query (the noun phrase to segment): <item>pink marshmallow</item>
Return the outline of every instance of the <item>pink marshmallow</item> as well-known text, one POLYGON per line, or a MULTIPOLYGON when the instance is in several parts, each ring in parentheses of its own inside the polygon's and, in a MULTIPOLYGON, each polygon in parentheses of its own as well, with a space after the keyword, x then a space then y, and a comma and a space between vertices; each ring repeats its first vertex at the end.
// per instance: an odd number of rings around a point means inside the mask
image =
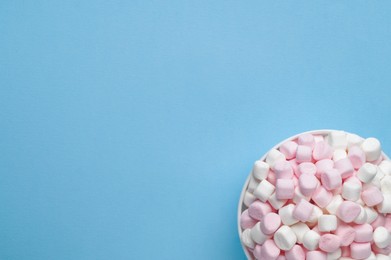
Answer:
POLYGON ((314 205, 304 199, 301 199, 300 201, 295 207, 293 211, 293 217, 300 221, 305 222, 309 220, 311 216, 314 206, 314 205))
POLYGON ((344 158, 339 160, 334 163, 334 167, 339 171, 342 178, 343 179, 345 179, 353 175, 354 171, 354 168, 349 158, 344 158))
POLYGON ((345 201, 341 203, 337 210, 337 217, 346 223, 350 223, 354 221, 360 213, 361 211, 361 207, 356 203, 349 201, 345 201))
POLYGON ((337 235, 341 240, 341 246, 343 247, 348 246, 354 241, 356 232, 354 228, 348 225, 341 223, 338 226, 336 232, 335 230, 335 235, 337 235))
POLYGON ((302 174, 310 174, 315 175, 317 171, 315 164, 314 164, 311 162, 303 162, 298 165, 298 177, 302 174))
POLYGON ((296 160, 297 159, 293 159, 288 161, 290 163, 294 173, 294 175, 299 176, 298 169, 298 164, 296 160))
POLYGON ((313 148, 315 143, 315 140, 313 135, 311 134, 303 134, 299 136, 297 142, 298 140, 298 144, 301 145, 307 146, 313 148))
POLYGON ((331 234, 324 234, 326 235, 322 235, 319 241, 319 248, 325 252, 331 253, 336 251, 341 245, 341 240, 338 236, 331 234))
POLYGON ((381 214, 379 214, 375 220, 371 223, 372 228, 375 229, 378 227, 385 227, 386 222, 386 218, 381 214))
POLYGON ((273 240, 269 239, 265 241, 266 242, 262 245, 261 252, 261 257, 258 259, 267 260, 276 260, 280 253, 280 249, 276 246, 273 240))
POLYGON ((327 142, 322 141, 315 144, 312 155, 315 160, 318 161, 325 159, 331 159, 333 155, 333 150, 327 142))
POLYGON ((288 199, 292 199, 294 196, 294 191, 295 187, 294 182, 292 179, 277 179, 276 184, 276 198, 280 200, 288 199))
POLYGON ((242 228, 242 229, 246 229, 251 228, 258 222, 257 220, 250 217, 248 211, 248 209, 246 209, 246 210, 242 212, 240 219, 240 224, 242 228))
POLYGON ((377 244, 373 244, 372 246, 372 250, 377 254, 382 254, 387 255, 391 254, 391 245, 388 245, 388 246, 384 248, 380 248, 375 245, 377 244))
POLYGON ((285 255, 287 260, 305 260, 305 252, 303 248, 299 245, 294 245, 291 250, 285 252, 285 255))
POLYGON ((310 196, 313 194, 317 187, 319 183, 318 179, 312 174, 302 174, 299 178, 299 183, 298 183, 301 193, 305 196, 310 196))
POLYGON ((382 202, 384 198, 382 193, 376 186, 372 186, 362 191, 361 197, 365 204, 370 207, 374 206, 382 202))
POLYGON ((334 166, 334 161, 330 159, 325 159, 316 162, 315 165, 317 169, 316 175, 320 180, 321 175, 327 170, 332 169, 334 166))
POLYGON ((267 235, 271 235, 272 234, 280 227, 281 223, 281 219, 279 215, 275 213, 269 213, 265 215, 263 219, 260 223, 260 227, 262 232, 267 235))
POLYGON ((312 200, 321 208, 325 208, 330 202, 332 200, 333 194, 321 186, 319 186, 316 190, 312 196, 312 200))
POLYGON ((273 168, 274 174, 275 172, 276 179, 291 179, 293 176, 293 170, 291 164, 287 161, 279 161, 277 162, 276 162, 273 168))
POLYGON ((348 157, 350 160, 353 166, 356 170, 360 168, 366 161, 365 153, 364 152, 361 148, 357 146, 354 146, 350 148, 348 153, 348 157))
POLYGON ((369 243, 352 243, 350 246, 351 256, 352 258, 357 259, 363 259, 368 258, 371 254, 371 244, 369 243))
POLYGON ((261 220, 265 215, 271 212, 272 212, 272 210, 271 206, 267 203, 262 202, 258 200, 257 200, 250 204, 250 205, 248 209, 248 215, 252 218, 257 220, 261 220))
POLYGON ((296 160, 298 163, 307 162, 311 162, 312 160, 312 149, 311 147, 302 145, 298 145, 298 146, 296 154, 296 160))
POLYGON ((267 177, 267 181, 274 185, 276 184, 276 174, 271 170, 270 170, 268 175, 267 177))
POLYGON ((371 242, 373 238, 373 228, 370 224, 364 223, 366 224, 356 225, 355 228, 356 233, 354 241, 357 242, 371 242))
POLYGON ((332 190, 341 187, 342 183, 342 181, 340 173, 335 169, 328 169, 330 170, 326 170, 326 172, 321 175, 321 181, 324 187, 328 190, 332 190))
POLYGON ((294 158, 296 156, 296 152, 298 145, 297 143, 292 141, 288 141, 281 145, 279 149, 281 153, 285 155, 286 159, 289 159, 287 160, 294 158))
POLYGON ((306 260, 327 260, 327 254, 321 251, 307 251, 306 256, 306 260))
POLYGON ((391 214, 389 214, 385 216, 385 222, 384 226, 390 233, 391 231, 391 214))
POLYGON ((261 253, 262 248, 261 250, 261 245, 259 245, 257 244, 254 249, 253 252, 254 257, 257 259, 261 259, 262 256, 261 253))
POLYGON ((341 256, 344 257, 349 257, 350 255, 350 247, 348 246, 342 246, 341 249, 341 256))

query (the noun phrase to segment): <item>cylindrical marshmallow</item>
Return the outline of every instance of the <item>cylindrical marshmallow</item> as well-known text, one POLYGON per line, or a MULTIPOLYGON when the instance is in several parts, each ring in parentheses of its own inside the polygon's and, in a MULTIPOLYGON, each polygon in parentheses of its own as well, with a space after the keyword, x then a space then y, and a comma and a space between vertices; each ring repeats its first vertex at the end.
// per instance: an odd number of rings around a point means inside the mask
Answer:
POLYGON ((280 249, 276 246, 275 242, 271 239, 270 239, 266 241, 265 242, 262 246, 261 253, 261 257, 260 259, 270 260, 274 260, 277 259, 280 254, 280 249))
POLYGON ((299 164, 297 170, 298 176, 302 175, 303 174, 308 174, 315 175, 317 171, 317 169, 314 163, 310 162, 304 162, 299 164))
POLYGON ((297 143, 292 141, 290 141, 283 143, 279 148, 280 152, 285 155, 286 159, 290 160, 296 156, 296 152, 298 144, 297 143))
POLYGON ((349 133, 347 135, 347 145, 349 149, 354 146, 361 146, 361 145, 364 140, 363 138, 355 134, 349 133))
POLYGON ((334 150, 333 154, 333 158, 332 158, 334 162, 338 161, 342 159, 347 158, 347 155, 346 150, 342 149, 338 149, 334 150))
POLYGON ((294 191, 295 187, 294 183, 292 179, 277 179, 276 184, 276 198, 280 200, 288 199, 292 199, 294 196, 294 191))
POLYGON ((355 229, 356 233, 354 241, 357 242, 371 242, 373 238, 373 229, 371 225, 366 223, 364 224, 363 224, 355 226, 355 229))
POLYGON ((311 162, 312 158, 312 148, 308 146, 300 145, 299 144, 297 149, 296 156, 296 160, 298 163, 307 162, 311 162))
POLYGON ((319 183, 318 179, 316 178, 314 174, 301 174, 299 178, 299 186, 301 193, 305 196, 310 196, 313 194, 317 187, 319 183))
POLYGON ((272 207, 276 210, 277 210, 284 206, 288 200, 281 200, 277 199, 275 191, 269 198, 268 201, 272 207))
POLYGON ((262 202, 258 200, 256 200, 250 205, 248 209, 248 213, 250 216, 251 217, 257 220, 261 220, 266 214, 272 211, 272 210, 269 204, 267 203, 262 202))
POLYGON ((358 146, 354 146, 350 148, 348 152, 348 157, 352 164, 354 168, 354 169, 358 169, 364 164, 366 160, 364 151, 359 147, 358 146))
POLYGON ((253 241, 254 241, 258 244, 262 244, 267 240, 269 236, 263 233, 261 229, 260 222, 259 222, 251 229, 250 234, 253 241))
POLYGON ((318 248, 319 245, 320 235, 316 232, 312 230, 310 230, 304 234, 303 241, 303 245, 306 249, 310 250, 314 250, 318 248))
POLYGON ((316 176, 319 178, 325 171, 333 168, 334 166, 334 161, 330 159, 326 159, 315 162, 315 165, 317 169, 316 176))
POLYGON ((251 229, 246 229, 242 232, 241 239, 241 240, 246 247, 250 248, 254 248, 255 246, 255 244, 252 238, 251 237, 250 232, 251 234, 251 229))
POLYGON ((342 204, 338 207, 337 214, 338 218, 347 223, 353 222, 358 216, 360 214, 361 210, 360 206, 356 203, 349 201, 345 201, 341 203, 342 204))
POLYGON ((334 252, 338 250, 341 244, 341 240, 338 236, 331 234, 325 234, 321 236, 319 242, 319 248, 325 252, 330 253, 334 252))
POLYGON ((342 224, 338 225, 337 229, 335 232, 335 234, 341 238, 341 246, 348 246, 354 241, 356 232, 355 229, 348 225, 341 223, 342 224))
POLYGON ((333 155, 333 151, 332 149, 327 142, 322 141, 315 144, 313 152, 313 158, 317 161, 325 159, 331 159, 333 155))
POLYGON ((292 164, 287 161, 279 161, 274 164, 273 170, 277 179, 292 179, 293 175, 293 170, 291 165, 292 164))
POLYGON ((293 204, 289 204, 285 206, 281 208, 280 208, 278 212, 281 218, 282 223, 289 226, 299 222, 299 220, 293 217, 293 212, 295 207, 293 204))
POLYGON ((335 260, 340 259, 342 253, 340 248, 337 249, 337 250, 331 253, 328 253, 327 256, 327 260, 335 260))
POLYGON ((391 241, 391 236, 388 230, 384 227, 377 227, 374 232, 373 235, 373 240, 377 247, 381 248, 385 248, 390 245, 391 241))
POLYGON ((374 206, 381 203, 383 200, 383 195, 380 190, 376 187, 375 186, 371 186, 363 191, 361 195, 361 197, 365 204, 370 207, 374 206))
POLYGON ((345 179, 351 176, 352 176, 353 172, 354 172, 354 168, 349 158, 344 158, 337 161, 335 161, 334 166, 339 172, 342 178, 345 179))
POLYGON ((383 194, 383 201, 378 205, 377 206, 378 211, 381 213, 391 213, 391 194, 383 194))
POLYGON ((366 139, 365 139, 361 145, 361 147, 364 152, 366 156, 366 160, 369 161, 375 161, 380 157, 381 153, 381 145, 378 139, 371 137, 366 139))
POLYGON ((254 191, 254 195, 258 198, 263 202, 266 202, 275 190, 275 186, 270 183, 269 181, 265 180, 264 180, 260 182, 260 183, 256 188, 254 191))
POLYGON ((337 217, 334 215, 323 215, 319 217, 318 222, 318 227, 319 231, 324 232, 328 232, 333 231, 337 229, 337 217))
POLYGON ((253 168, 252 173, 254 177, 255 178, 261 181, 267 178, 267 177, 269 173, 270 165, 265 162, 258 160, 254 163, 254 164, 253 168))
POLYGON ((286 251, 291 249, 295 244, 297 242, 297 238, 295 234, 289 226, 281 226, 274 234, 274 241, 278 248, 279 248, 286 251))
POLYGON ((383 160, 379 165, 380 170, 386 175, 391 175, 391 161, 389 160, 383 160))
POLYGON ((354 259, 363 259, 368 258, 371 254, 371 245, 368 241, 368 243, 355 243, 355 242, 350 245, 351 257, 354 259))
POLYGON ((356 201, 360 198, 362 187, 362 185, 360 181, 359 180, 355 181, 350 180, 350 178, 343 183, 342 192, 342 197, 347 200, 352 201, 356 201))
POLYGON ((246 191, 243 199, 243 203, 247 206, 245 207, 249 207, 251 204, 252 203, 256 200, 256 197, 251 193, 247 191, 246 191))
POLYGON ((285 252, 285 256, 287 260, 305 260, 305 253, 302 247, 298 245, 294 245, 291 249, 285 252))
POLYGON ((370 163, 366 163, 362 166, 361 166, 357 173, 357 176, 362 182, 367 183, 371 182, 374 178, 377 172, 377 170, 376 166, 370 163))
POLYGON ((250 217, 248 209, 247 209, 243 211, 240 218, 240 225, 242 229, 246 229, 251 228, 257 223, 257 220, 251 217, 250 217))
POLYGON ((314 205, 307 201, 303 199, 295 206, 293 213, 293 217, 303 222, 305 222, 309 220, 313 210, 314 206, 314 205))
POLYGON ((321 181, 323 185, 327 190, 331 190, 339 188, 342 184, 342 179, 340 173, 335 169, 329 169, 331 170, 327 170, 324 174, 321 175, 321 181))
POLYGON ((303 242, 303 238, 306 232, 308 232, 310 229, 305 223, 299 222, 291 226, 292 231, 294 232, 297 238, 297 242, 298 244, 302 244, 303 242))
POLYGON ((330 191, 327 191, 324 187, 320 186, 316 189, 316 190, 312 196, 312 200, 320 207, 324 208, 325 207, 331 202, 333 195, 330 191))
POLYGON ((306 256, 306 260, 326 260, 327 258, 327 254, 321 251, 307 251, 306 256))
POLYGON ((330 202, 326 207, 326 209, 329 213, 334 215, 336 214, 339 207, 343 201, 342 197, 339 195, 335 195, 330 202))
POLYGON ((354 223, 358 224, 362 224, 367 223, 367 213, 363 206, 360 205, 360 209, 361 209, 360 213, 356 218, 354 221, 354 223))
POLYGON ((314 137, 312 134, 306 133, 305 134, 301 134, 298 138, 297 141, 299 145, 302 145, 312 147, 310 148, 314 147, 315 142, 314 137))
POLYGON ((342 131, 333 131, 329 133, 328 138, 329 143, 332 147, 342 149, 346 149, 347 147, 347 137, 346 132, 342 131))
POLYGON ((281 223, 281 219, 279 215, 275 213, 269 213, 267 214, 266 214, 261 222, 260 227, 262 232, 267 235, 271 235, 272 234, 280 227, 281 223))

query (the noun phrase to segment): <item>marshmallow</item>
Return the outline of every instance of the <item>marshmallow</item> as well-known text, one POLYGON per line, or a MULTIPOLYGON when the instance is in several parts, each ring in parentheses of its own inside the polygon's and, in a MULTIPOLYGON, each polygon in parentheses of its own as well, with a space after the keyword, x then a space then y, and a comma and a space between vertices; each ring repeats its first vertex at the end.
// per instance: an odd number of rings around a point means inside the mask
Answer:
POLYGON ((250 248, 254 248, 255 246, 255 244, 251 237, 250 232, 251 234, 251 229, 246 229, 242 232, 241 239, 241 240, 246 247, 250 248))
POLYGON ((287 260, 305 260, 305 253, 302 247, 298 245, 294 245, 290 250, 285 252, 285 256, 287 260))
POLYGON ((292 199, 294 196, 294 190, 295 186, 293 180, 291 179, 277 179, 276 184, 276 198, 280 200, 288 199, 292 199))
POLYGON ((333 158, 332 158, 334 162, 342 159, 347 158, 347 154, 345 150, 341 149, 337 149, 335 150, 334 150, 333 154, 333 158))
POLYGON ((321 175, 321 181, 323 185, 327 190, 331 190, 339 188, 342 184, 342 181, 340 173, 335 169, 329 169, 331 170, 327 170, 324 174, 321 175))
POLYGON ((266 202, 270 196, 271 196, 275 189, 275 188, 271 183, 266 180, 262 180, 264 181, 261 181, 254 191, 254 195, 258 198, 263 202, 266 202))
POLYGON ((303 245, 306 249, 310 250, 314 250, 318 248, 319 245, 320 235, 316 232, 312 230, 310 230, 304 234, 303 241, 303 245))
POLYGON ((257 223, 257 220, 251 217, 250 216, 248 211, 246 208, 246 210, 242 212, 240 219, 240 225, 242 229, 246 229, 251 228, 257 223))
POLYGON ((331 159, 333 155, 333 151, 332 149, 327 142, 322 141, 315 144, 314 149, 312 154, 313 158, 317 161, 325 159, 331 159))
POLYGON ((328 136, 328 140, 330 145, 336 149, 346 149, 347 147, 347 137, 345 132, 343 131, 332 131, 328 136))
POLYGON ((263 219, 260 223, 261 223, 260 226, 262 233, 269 235, 273 234, 280 226, 281 224, 281 219, 279 215, 275 213, 267 213, 269 214, 265 215, 263 219))
POLYGON ((391 194, 383 194, 383 200, 377 207, 378 211, 381 213, 391 213, 391 194))
POLYGON ((371 223, 371 225, 375 230, 377 227, 384 226, 386 225, 386 218, 382 215, 384 214, 379 214, 377 218, 371 223))
POLYGON ((318 227, 319 231, 324 232, 328 232, 333 231, 337 229, 337 217, 334 215, 323 215, 319 217, 318 222, 318 227))
POLYGON ((297 242, 297 238, 295 234, 289 226, 282 226, 275 232, 274 237, 274 241, 278 248, 279 248, 286 251, 291 249, 295 244, 297 242))
POLYGON ((348 157, 351 162, 352 166, 353 164, 354 169, 358 169, 364 164, 366 160, 364 151, 359 147, 358 146, 354 146, 350 148, 348 152, 348 157))
POLYGON ((290 226, 292 230, 295 234, 297 238, 297 242, 298 244, 302 244, 305 233, 309 231, 310 230, 308 226, 305 224, 301 222, 299 222, 295 224, 291 226, 290 226))
POLYGON ((327 256, 326 253, 325 253, 321 251, 307 251, 306 256, 306 260, 327 260, 327 256))
POLYGON ((297 139, 299 145, 309 146, 309 147, 313 148, 315 144, 314 136, 312 134, 306 133, 307 134, 303 134, 298 137, 298 141, 297 139))
POLYGON ((349 201, 343 201, 338 208, 337 213, 338 218, 347 223, 353 222, 359 215, 361 211, 361 210, 360 206, 356 203, 349 201))
POLYGON ((363 138, 355 134, 348 133, 347 136, 347 145, 350 150, 351 148, 352 147, 357 146, 361 146, 361 145, 364 140, 363 138))
POLYGON ((341 246, 347 246, 351 244, 354 241, 356 232, 355 229, 348 225, 341 223, 342 224, 338 225, 336 232, 335 230, 335 235, 339 236, 341 239, 341 246))
POLYGON ((366 163, 358 170, 357 175, 357 176, 362 182, 367 183, 371 182, 372 180, 375 176, 377 172, 377 170, 376 166, 370 163, 366 163))
POLYGON ((327 206, 330 202, 332 200, 333 194, 325 189, 324 187, 320 186, 316 189, 316 190, 312 196, 312 199, 318 206, 323 208, 327 206))
POLYGON ((334 161, 330 159, 326 159, 315 162, 315 165, 317 169, 316 176, 319 178, 325 171, 333 168, 334 166, 334 161))
POLYGON ((365 210, 367 215, 367 223, 370 224, 378 217, 378 213, 372 208, 368 207, 364 207, 365 210))
POLYGON ((305 222, 310 219, 314 206, 314 205, 307 201, 303 199, 295 206, 293 213, 293 217, 303 222, 305 222))
POLYGON ((355 226, 355 229, 356 233, 354 241, 357 242, 371 242, 373 238, 373 230, 372 226, 366 223, 364 224, 355 226))
POLYGON ((380 182, 381 186, 381 190, 383 194, 391 194, 391 177, 390 175, 386 175, 380 182))
POLYGON ((389 160, 383 160, 379 165, 379 167, 384 174, 387 175, 391 175, 391 161, 389 160))
POLYGON ((294 196, 292 200, 295 204, 299 203, 301 199, 304 199, 308 201, 312 198, 308 196, 304 196, 301 192, 299 187, 296 187, 295 190, 294 196))
POLYGON ((293 176, 293 170, 291 164, 287 161, 279 161, 277 162, 276 162, 273 168, 274 174, 275 172, 276 179, 291 179, 293 176))
POLYGON ((319 218, 323 215, 323 210, 316 206, 314 206, 312 213, 308 221, 307 220, 307 224, 311 225, 312 226, 317 223, 319 218))
POLYGON ((251 176, 248 186, 247 190, 252 193, 253 193, 256 187, 259 183, 259 181, 252 176, 251 176))
POLYGON ((384 227, 377 227, 374 232, 373 234, 373 238, 374 242, 378 248, 385 248, 390 245, 391 241, 391 236, 388 230, 384 227))
POLYGON ((259 221, 252 229, 251 227, 250 233, 251 239, 258 244, 262 244, 267 240, 269 236, 263 233, 261 229, 261 224, 259 221))
POLYGON ((325 252, 330 253, 337 251, 340 247, 341 243, 341 239, 337 236, 332 234, 325 234, 321 236, 319 242, 319 248, 325 252))
POLYGON ((348 179, 343 183, 342 192, 342 197, 347 200, 352 201, 356 201, 360 198, 362 187, 362 185, 360 181, 356 179, 358 181, 354 181, 350 179, 348 179))
POLYGON ((283 143, 279 148, 279 149, 282 154, 284 154, 285 158, 289 160, 295 157, 298 145, 297 143, 292 141, 290 141, 283 143))
POLYGON ((255 178, 261 181, 267 178, 268 174, 269 174, 270 166, 265 162, 259 160, 255 162, 253 167, 252 174, 254 177, 255 178))
POLYGON ((327 205, 325 209, 331 214, 335 215, 336 214, 339 207, 343 201, 342 197, 339 195, 334 195, 329 204, 327 205))
POLYGON ((261 220, 264 216, 272 211, 272 209, 269 204, 263 202, 256 200, 258 201, 255 201, 249 206, 248 211, 249 216, 257 220, 261 220))
POLYGON ((273 240, 270 239, 266 241, 265 242, 262 246, 261 253, 261 258, 259 259, 271 260, 275 260, 280 254, 280 249, 278 248, 273 240))
POLYGON ((340 259, 342 253, 340 248, 339 248, 333 252, 327 254, 327 260, 335 260, 340 259))
POLYGON ((254 257, 257 259, 261 259, 262 255, 262 250, 261 245, 259 245, 257 244, 254 249, 253 252, 254 257))
POLYGON ((289 204, 285 206, 281 208, 280 208, 278 212, 281 218, 282 223, 289 226, 299 222, 299 220, 295 218, 294 219, 293 212, 295 207, 293 204, 289 204))
POLYGON ((376 256, 376 260, 390 260, 390 256, 381 254, 377 254, 376 256))
POLYGON ((297 151, 296 154, 296 160, 298 163, 307 162, 311 162, 312 158, 312 148, 307 146, 302 145, 298 145, 297 151))
POLYGON ((379 189, 377 187, 373 186, 368 188, 362 192, 361 197, 365 204, 370 207, 374 206, 382 202, 383 200, 383 195, 379 189))
POLYGON ((339 172, 342 178, 345 179, 349 177, 353 174, 354 170, 354 168, 349 158, 344 158, 337 161, 335 161, 334 166, 339 172))
POLYGON ((267 155, 266 158, 266 163, 270 165, 270 167, 273 167, 276 162, 281 161, 285 161, 286 158, 285 158, 284 154, 283 154, 279 151, 275 149, 271 149, 267 155))
POLYGON ((299 164, 297 169, 298 173, 298 177, 299 176, 302 174, 308 174, 315 175, 317 171, 316 165, 311 162, 304 162, 299 164))
POLYGON ((363 206, 360 205, 360 209, 361 209, 360 213, 356 218, 354 221, 354 223, 358 224, 362 224, 367 223, 367 217, 368 219, 367 213, 363 206))
POLYGON ((364 152, 366 156, 366 160, 372 162, 370 161, 375 161, 380 157, 381 153, 381 145, 378 139, 372 137, 370 138, 365 139, 361 145, 361 147, 364 152))
POLYGON ((277 210, 284 206, 288 200, 281 200, 277 199, 275 191, 269 198, 268 201, 272 207, 276 210, 277 210))
POLYGON ((310 196, 313 194, 317 187, 319 183, 318 179, 316 178, 314 174, 301 174, 299 178, 299 186, 301 193, 305 196, 310 196))
POLYGON ((371 254, 371 244, 369 243, 352 243, 350 246, 351 256, 352 258, 357 259, 363 259, 368 258, 371 254))
POLYGON ((243 203, 247 206, 245 207, 249 207, 251 203, 255 201, 256 200, 255 196, 251 193, 247 191, 246 191, 244 196, 243 203))

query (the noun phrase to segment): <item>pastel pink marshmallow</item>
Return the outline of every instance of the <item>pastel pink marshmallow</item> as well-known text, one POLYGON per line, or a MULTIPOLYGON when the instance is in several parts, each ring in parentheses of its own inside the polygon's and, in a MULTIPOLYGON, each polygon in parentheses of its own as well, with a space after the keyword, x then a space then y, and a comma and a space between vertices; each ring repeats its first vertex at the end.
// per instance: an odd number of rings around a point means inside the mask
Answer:
POLYGON ((353 175, 354 171, 354 168, 349 158, 344 158, 339 160, 334 163, 334 168, 338 170, 339 171, 342 178, 343 179, 345 179, 353 175))
POLYGON ((276 175, 272 170, 270 170, 266 180, 271 183, 271 184, 275 186, 276 184, 276 178, 277 180, 276 175))
POLYGON ((307 251, 306 256, 306 260, 327 260, 327 254, 321 251, 307 251))
POLYGON ((280 161, 276 162, 273 168, 273 170, 277 179, 291 179, 293 176, 293 170, 291 164, 287 161, 280 161))
POLYGON ((285 252, 286 259, 289 260, 305 260, 305 252, 303 248, 299 245, 294 245, 291 250, 285 252))
POLYGON ((300 176, 302 174, 310 174, 315 175, 317 171, 315 164, 314 164, 311 162, 303 162, 298 165, 298 176, 300 176))
POLYGON ((314 147, 315 141, 314 136, 311 134, 303 134, 299 136, 297 142, 298 140, 298 144, 301 145, 308 146, 312 148, 314 147))
POLYGON ((292 159, 288 161, 290 163, 294 173, 296 176, 299 176, 298 171, 298 164, 296 160, 297 159, 292 159))
POLYGON ((284 255, 280 255, 276 260, 286 260, 286 257, 284 255))
POLYGON ((332 200, 333 194, 321 186, 319 186, 315 191, 313 195, 312 196, 312 200, 321 208, 325 208, 330 202, 332 200))
POLYGON ((293 211, 293 217, 300 221, 305 222, 309 220, 312 214, 314 207, 314 205, 304 199, 301 199, 300 201, 295 207, 293 211))
POLYGON ((347 246, 351 244, 354 241, 356 232, 354 228, 348 225, 341 223, 338 226, 336 232, 335 230, 335 235, 337 235, 341 240, 341 246, 347 246))
POLYGON ((288 141, 281 145, 279 149, 281 153, 285 155, 286 159, 290 160, 296 156, 296 153, 298 145, 297 143, 292 141, 288 141))
POLYGON ((312 160, 312 149, 311 147, 302 145, 298 145, 298 146, 296 154, 296 160, 298 163, 307 162, 311 162, 312 160))
POLYGON ((275 213, 269 213, 265 215, 263 219, 260 223, 260 227, 262 232, 267 235, 271 235, 272 234, 280 227, 281 223, 281 219, 279 215, 275 213))
POLYGON ((248 209, 248 215, 252 218, 257 220, 261 220, 265 215, 271 212, 272 212, 272 207, 267 203, 262 202, 258 200, 257 200, 250 204, 250 205, 248 209))
POLYGON ((327 142, 322 141, 315 144, 312 155, 315 160, 318 161, 325 159, 331 159, 333 155, 333 150, 327 142))
POLYGON ((325 234, 320 237, 319 244, 319 248, 325 252, 331 253, 336 251, 341 245, 341 241, 340 237, 337 236, 332 234, 325 234))
POLYGON ((370 224, 364 223, 366 224, 356 225, 355 228, 356 233, 354 241, 357 242, 371 242, 373 239, 373 228, 370 224))
POLYGON ((299 176, 299 181, 298 185, 302 194, 305 196, 310 196, 313 194, 317 187, 319 183, 318 179, 312 174, 303 174, 299 176))
POLYGON ((326 159, 315 162, 315 165, 317 169, 316 175, 319 179, 323 173, 327 170, 332 169, 334 166, 334 161, 330 159, 326 159))
POLYGON ((354 221, 360 213, 361 211, 361 206, 356 203, 349 201, 345 201, 341 203, 337 210, 337 217, 346 223, 350 223, 354 221))
POLYGON ((292 179, 277 179, 276 184, 276 198, 280 200, 288 199, 292 199, 294 196, 294 191, 295 187, 294 182, 292 179))
POLYGON ((259 245, 257 244, 254 249, 253 252, 254 257, 257 259, 261 259, 262 255, 261 254, 261 245, 259 245))
POLYGON ((354 168, 355 169, 357 170, 358 169, 366 162, 365 155, 364 151, 359 147, 358 146, 354 146, 350 148, 348 152, 348 157, 350 160, 354 168))
POLYGON ((341 256, 344 257, 349 257, 350 255, 350 247, 346 246, 342 246, 341 249, 341 256))
POLYGON ((338 170, 334 169, 328 169, 330 170, 326 170, 326 172, 321 175, 321 181, 324 187, 328 190, 333 190, 338 188, 341 187, 342 183, 342 179, 340 174, 338 170))
POLYGON ((362 191, 361 197, 365 204, 370 207, 374 206, 381 203, 382 202, 384 198, 382 193, 377 187, 373 186, 372 186, 362 191))
POLYGON ((266 242, 262 245, 261 252, 261 257, 258 259, 267 260, 276 260, 277 258, 280 254, 280 250, 275 244, 273 240, 269 239, 265 241, 266 242))
POLYGON ((389 214, 385 216, 385 222, 384 226, 390 233, 391 231, 391 214, 389 214))
POLYGON ((249 216, 248 209, 246 209, 246 210, 242 212, 240 219, 240 224, 242 228, 242 229, 246 229, 251 228, 258 222, 257 220, 249 216))
POLYGON ((375 245, 377 244, 373 244, 372 246, 372 250, 377 254, 382 254, 387 255, 391 254, 391 245, 388 245, 388 246, 384 248, 380 248, 375 245))
POLYGON ((372 228, 375 229, 378 227, 384 227, 386 224, 386 219, 382 214, 378 214, 377 218, 371 223, 372 228))
POLYGON ((369 243, 353 243, 350 245, 350 249, 351 257, 354 259, 363 259, 368 258, 371 254, 371 244, 369 243))

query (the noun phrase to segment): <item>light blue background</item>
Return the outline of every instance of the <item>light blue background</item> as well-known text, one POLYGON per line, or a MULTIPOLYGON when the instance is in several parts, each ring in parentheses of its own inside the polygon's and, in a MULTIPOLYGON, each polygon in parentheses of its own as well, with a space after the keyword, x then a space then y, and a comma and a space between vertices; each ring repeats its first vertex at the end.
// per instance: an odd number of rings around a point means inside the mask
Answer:
POLYGON ((237 236, 236 209, 240 191, 253 162, 279 141, 294 134, 312 129, 331 128, 344 129, 365 136, 376 136, 381 140, 385 151, 391 154, 390 110, 391 52, 390 1, 58 1, 20 1, 2 0, 0 8, 0 259, 245 259, 237 236))

